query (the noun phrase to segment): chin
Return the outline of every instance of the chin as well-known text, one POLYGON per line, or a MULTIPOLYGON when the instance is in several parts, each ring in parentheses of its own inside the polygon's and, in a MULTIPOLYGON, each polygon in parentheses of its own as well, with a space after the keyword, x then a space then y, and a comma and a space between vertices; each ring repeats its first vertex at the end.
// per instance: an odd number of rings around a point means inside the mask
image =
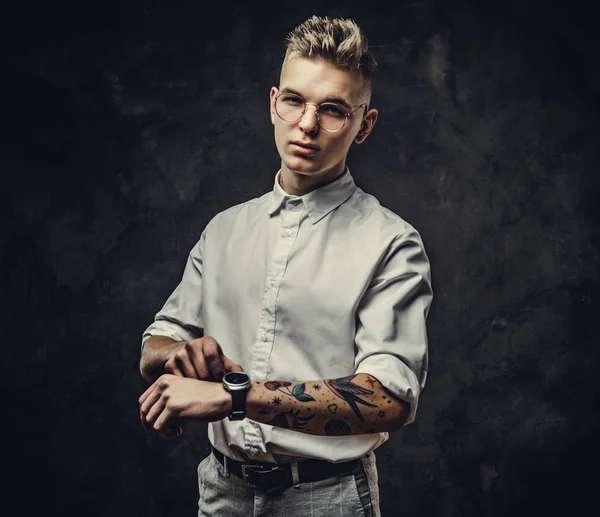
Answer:
POLYGON ((294 157, 294 158, 286 160, 284 163, 290 172, 297 174, 309 176, 313 176, 323 172, 323 168, 316 164, 303 159, 298 159, 294 157))

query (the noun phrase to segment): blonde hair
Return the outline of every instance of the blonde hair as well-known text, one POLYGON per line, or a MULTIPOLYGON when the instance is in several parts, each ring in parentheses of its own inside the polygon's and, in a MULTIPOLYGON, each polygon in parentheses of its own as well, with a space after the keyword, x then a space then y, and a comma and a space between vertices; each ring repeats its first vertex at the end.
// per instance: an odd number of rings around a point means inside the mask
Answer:
POLYGON ((284 63, 291 57, 311 58, 316 57, 322 58, 343 69, 358 72, 363 78, 370 90, 373 77, 377 68, 377 64, 371 51, 367 40, 356 23, 350 19, 345 19, 313 16, 293 29, 286 37, 286 51, 284 59, 284 63))

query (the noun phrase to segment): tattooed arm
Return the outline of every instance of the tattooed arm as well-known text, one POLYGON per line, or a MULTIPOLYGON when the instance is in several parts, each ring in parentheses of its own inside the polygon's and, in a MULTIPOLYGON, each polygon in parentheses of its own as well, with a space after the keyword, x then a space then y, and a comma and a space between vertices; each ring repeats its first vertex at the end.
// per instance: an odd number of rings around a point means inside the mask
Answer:
MULTIPOLYGON (((247 417, 256 421, 309 434, 335 436, 393 431, 402 427, 409 413, 409 405, 392 394, 373 376, 363 373, 329 380, 303 382, 273 381, 253 381, 247 396, 247 417)), ((188 420, 209 422, 224 419, 231 411, 232 399, 221 383, 195 379, 171 374, 163 374, 140 396, 140 418, 146 429, 164 432, 172 425, 188 420)))
POLYGON ((409 412, 409 404, 390 393, 375 377, 362 373, 336 379, 305 382, 271 381, 253 381, 247 397, 247 417, 255 421, 310 434, 334 436, 394 431, 402 427, 409 412))

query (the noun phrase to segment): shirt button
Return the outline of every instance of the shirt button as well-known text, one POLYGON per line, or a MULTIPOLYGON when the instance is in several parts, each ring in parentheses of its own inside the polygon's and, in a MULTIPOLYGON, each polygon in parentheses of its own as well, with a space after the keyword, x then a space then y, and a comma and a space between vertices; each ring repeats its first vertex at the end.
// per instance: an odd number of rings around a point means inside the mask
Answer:
POLYGON ((274 278, 270 278, 269 280, 269 284, 272 288, 275 285, 276 281, 274 278))
POLYGON ((285 236, 288 237, 290 236, 292 232, 291 231, 290 229, 286 229, 285 232, 285 236))
POLYGON ((262 336, 262 341, 265 342, 268 340, 268 335, 265 333, 263 333, 262 336))

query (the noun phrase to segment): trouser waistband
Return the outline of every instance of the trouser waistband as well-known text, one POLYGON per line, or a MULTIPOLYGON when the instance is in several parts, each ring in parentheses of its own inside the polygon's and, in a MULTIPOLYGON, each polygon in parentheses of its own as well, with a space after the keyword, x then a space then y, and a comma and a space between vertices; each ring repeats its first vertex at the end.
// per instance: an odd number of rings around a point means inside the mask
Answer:
POLYGON ((302 483, 322 480, 333 476, 353 473, 360 459, 337 463, 333 463, 325 460, 307 459, 283 463, 247 462, 242 462, 226 457, 213 446, 212 451, 217 460, 228 469, 232 473, 243 480, 250 486, 266 490, 293 486, 302 483))

